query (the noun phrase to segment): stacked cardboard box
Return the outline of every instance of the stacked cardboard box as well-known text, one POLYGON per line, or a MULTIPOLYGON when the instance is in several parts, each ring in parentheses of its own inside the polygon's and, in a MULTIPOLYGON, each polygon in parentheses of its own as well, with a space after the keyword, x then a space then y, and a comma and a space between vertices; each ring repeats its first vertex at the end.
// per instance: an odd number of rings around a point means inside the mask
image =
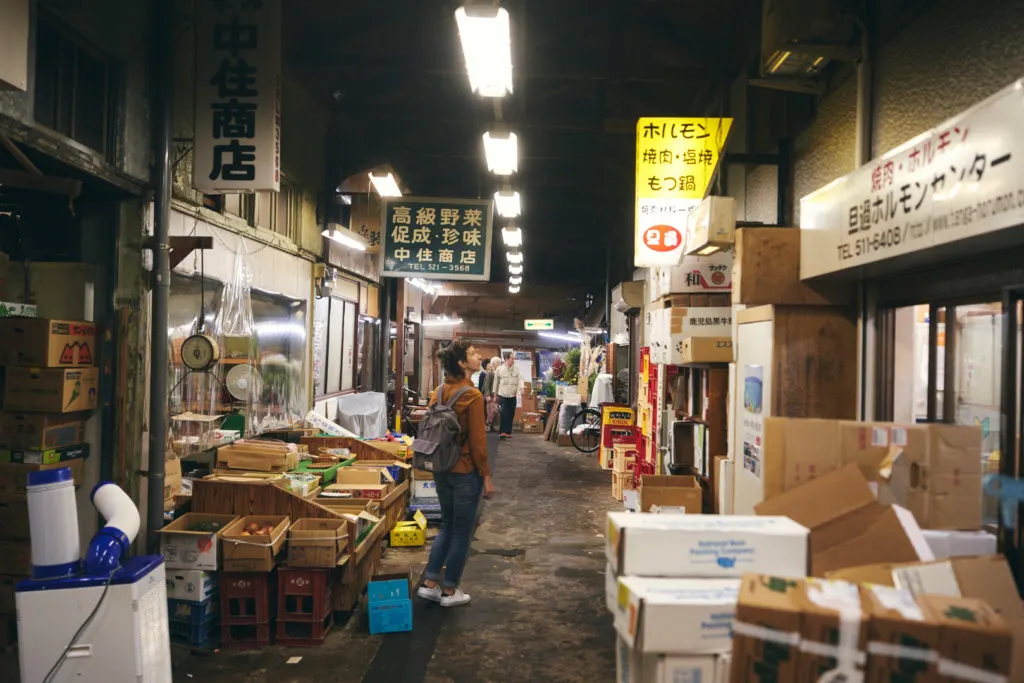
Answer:
POLYGON ((621 683, 673 683, 677 681, 727 681, 728 677, 734 614, 742 575, 751 567, 770 567, 781 576, 805 577, 808 558, 808 530, 786 518, 769 518, 679 514, 609 513, 606 540, 606 604, 613 615, 617 634, 617 680, 621 683))

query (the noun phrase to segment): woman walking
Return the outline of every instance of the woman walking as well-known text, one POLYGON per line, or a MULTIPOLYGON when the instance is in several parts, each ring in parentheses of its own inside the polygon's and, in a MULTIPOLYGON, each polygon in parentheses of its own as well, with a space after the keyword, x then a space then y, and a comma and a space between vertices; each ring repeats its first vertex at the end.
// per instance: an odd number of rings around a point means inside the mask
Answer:
POLYGON ((498 418, 499 413, 498 400, 495 391, 495 375, 497 370, 501 364, 501 359, 495 355, 488 363, 488 369, 482 391, 486 404, 486 423, 489 431, 495 431, 496 427, 495 423, 498 418))
POLYGON ((479 390, 473 387, 471 376, 480 369, 480 359, 474 347, 468 342, 457 340, 439 352, 439 357, 445 370, 446 380, 431 402, 450 400, 462 387, 467 387, 453 406, 461 427, 459 439, 463 445, 460 459, 450 471, 433 473, 442 514, 441 528, 433 544, 423 584, 417 592, 421 598, 440 603, 444 607, 453 607, 470 603, 470 595, 463 592, 459 586, 468 553, 480 497, 490 498, 494 493, 487 451, 484 398, 479 390))

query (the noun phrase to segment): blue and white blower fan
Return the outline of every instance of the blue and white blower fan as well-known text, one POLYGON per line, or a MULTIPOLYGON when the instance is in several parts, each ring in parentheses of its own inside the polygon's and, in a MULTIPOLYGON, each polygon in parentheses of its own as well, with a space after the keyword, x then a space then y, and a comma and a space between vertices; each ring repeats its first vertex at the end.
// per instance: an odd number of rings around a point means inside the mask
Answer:
POLYGON ((108 522, 92 540, 83 560, 80 552, 78 522, 74 485, 69 468, 30 472, 27 485, 33 577, 16 585, 16 596, 21 682, 31 683, 172 683, 164 562, 162 556, 128 557, 130 546, 140 529, 139 511, 125 491, 109 481, 98 484, 92 492, 92 503, 108 522))

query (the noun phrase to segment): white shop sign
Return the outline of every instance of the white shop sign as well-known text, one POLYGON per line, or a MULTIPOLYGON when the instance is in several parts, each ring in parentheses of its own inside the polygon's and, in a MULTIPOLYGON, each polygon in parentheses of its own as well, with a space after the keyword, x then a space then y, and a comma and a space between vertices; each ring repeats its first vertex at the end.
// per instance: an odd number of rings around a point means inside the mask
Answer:
POLYGON ((1017 226, 1024 221, 1024 81, 1018 81, 978 105, 894 149, 879 158, 801 199, 801 278, 805 279, 858 267, 1017 226))
POLYGON ((281 0, 204 0, 196 4, 196 84, 193 182, 195 189, 214 192, 280 191, 281 0))

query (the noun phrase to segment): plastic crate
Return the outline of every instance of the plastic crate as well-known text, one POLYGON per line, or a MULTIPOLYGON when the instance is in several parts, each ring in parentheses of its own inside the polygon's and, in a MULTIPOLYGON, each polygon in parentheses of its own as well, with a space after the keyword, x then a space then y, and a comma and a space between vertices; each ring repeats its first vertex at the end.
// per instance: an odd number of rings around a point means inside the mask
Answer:
POLYGON ((216 595, 199 602, 174 599, 168 599, 168 616, 171 621, 186 622, 196 625, 200 625, 219 614, 220 602, 216 595))
POLYGON ((276 609, 277 577, 275 573, 222 573, 220 577, 221 607, 220 611, 222 623, 226 625, 255 625, 268 623, 274 618, 276 609))
POLYGON ((373 603, 369 605, 369 633, 376 634, 412 631, 412 600, 405 600, 396 600, 373 603))
POLYGON ((373 581, 368 582, 367 590, 368 602, 371 604, 382 602, 410 599, 410 589, 409 580, 405 579, 391 579, 393 580, 373 581))
POLYGON ((310 647, 322 645, 334 623, 332 611, 321 622, 297 621, 290 621, 278 620, 276 627, 276 643, 281 646, 288 647, 310 647))
POLYGON ((239 650, 254 649, 261 649, 270 645, 271 639, 271 626, 269 622, 261 624, 222 624, 221 631, 221 642, 222 648, 239 650))
POLYGON ((325 569, 306 569, 281 567, 278 571, 278 594, 277 617, 280 620, 321 623, 333 610, 331 585, 334 571, 325 569))
POLYGON ((169 636, 172 641, 184 643, 200 648, 207 647, 217 638, 218 621, 215 616, 211 616, 206 622, 195 624, 188 620, 169 620, 169 636))

